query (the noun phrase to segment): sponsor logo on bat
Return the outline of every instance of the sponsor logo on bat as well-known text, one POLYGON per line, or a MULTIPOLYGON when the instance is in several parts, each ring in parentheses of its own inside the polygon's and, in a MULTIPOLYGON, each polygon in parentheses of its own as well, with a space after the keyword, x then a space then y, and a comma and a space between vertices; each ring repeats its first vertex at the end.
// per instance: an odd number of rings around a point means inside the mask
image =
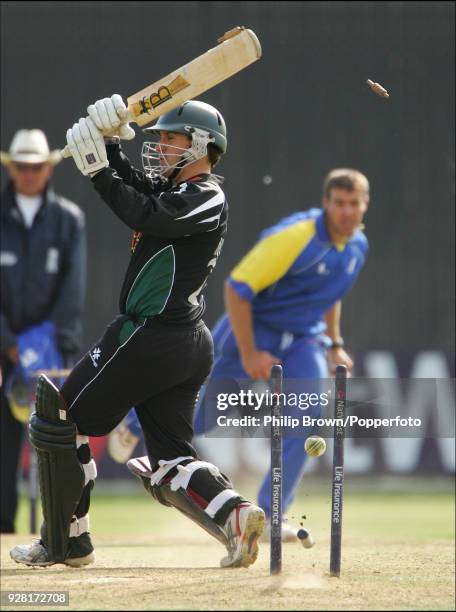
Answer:
POLYGON ((157 107, 162 104, 173 98, 175 94, 184 89, 190 85, 183 76, 179 75, 170 83, 159 87, 157 91, 153 93, 149 96, 145 96, 133 105, 135 117, 136 116, 148 114, 157 107))

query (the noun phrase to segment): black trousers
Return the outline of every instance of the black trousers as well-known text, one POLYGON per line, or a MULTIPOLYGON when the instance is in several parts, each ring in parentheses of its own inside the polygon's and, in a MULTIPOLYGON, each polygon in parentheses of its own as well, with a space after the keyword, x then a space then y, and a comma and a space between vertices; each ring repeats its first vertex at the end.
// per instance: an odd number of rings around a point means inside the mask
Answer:
POLYGON ((190 327, 172 326, 152 319, 138 325, 128 316, 120 315, 108 326, 104 335, 76 365, 61 390, 63 396, 81 435, 100 436, 110 433, 129 411, 131 407, 135 407, 144 432, 147 451, 153 467, 160 459, 169 460, 182 456, 198 456, 191 443, 193 436, 193 415, 199 391, 210 372, 213 360, 213 346, 211 334, 202 321, 190 327))
MULTIPOLYGON (((23 444, 25 432, 25 428, 24 424, 15 419, 11 411, 4 390, 3 386, 0 393, 1 402, 0 409, 1 425, 0 429, 1 435, 1 489, 0 502, 1 506, 0 519, 0 533, 15 533, 15 522, 18 500, 18 475, 21 452, 23 444)), ((6 378, 5 370, 3 370, 4 379, 6 378)))

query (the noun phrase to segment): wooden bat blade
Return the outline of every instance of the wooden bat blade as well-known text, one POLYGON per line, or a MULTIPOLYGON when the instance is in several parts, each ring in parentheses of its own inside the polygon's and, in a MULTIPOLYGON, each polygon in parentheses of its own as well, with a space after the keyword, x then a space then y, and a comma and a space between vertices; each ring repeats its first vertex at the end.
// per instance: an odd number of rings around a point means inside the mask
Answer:
MULTIPOLYGON (((188 100, 192 99, 210 89, 260 59, 262 52, 260 43, 256 35, 252 30, 240 26, 231 30, 219 39, 219 44, 165 77, 127 98, 128 108, 128 120, 142 126, 149 123, 188 100)), ((67 145, 61 152, 64 158, 71 156, 67 145)))
POLYGON ((248 29, 239 29, 238 33, 229 32, 221 39, 221 43, 170 74, 133 95, 128 98, 128 109, 131 120, 142 126, 147 124, 186 101, 194 98, 232 76, 257 60, 261 57, 261 46, 254 32, 248 29))

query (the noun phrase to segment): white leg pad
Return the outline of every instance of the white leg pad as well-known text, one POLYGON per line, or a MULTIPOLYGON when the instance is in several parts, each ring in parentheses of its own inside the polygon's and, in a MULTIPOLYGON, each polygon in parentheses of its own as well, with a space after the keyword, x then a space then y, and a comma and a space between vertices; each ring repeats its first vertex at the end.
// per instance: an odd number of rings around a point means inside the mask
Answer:
POLYGON ((88 532, 90 527, 89 522, 89 515, 87 514, 79 519, 75 516, 73 516, 72 521, 70 525, 70 529, 69 536, 72 537, 77 537, 86 532, 88 532))
POLYGON ((238 493, 232 489, 226 489, 220 493, 214 498, 212 500, 209 504, 205 509, 205 511, 212 519, 220 508, 230 499, 234 497, 239 497, 238 493))
POLYGON ((219 469, 214 465, 208 462, 195 460, 185 466, 177 465, 178 473, 171 481, 170 486, 171 490, 175 491, 180 488, 187 489, 190 480, 195 471, 205 468, 215 477, 221 477, 219 469))
POLYGON ((77 434, 76 439, 77 448, 84 444, 89 444, 89 438, 86 436, 82 436, 84 435, 77 434))
MULTIPOLYGON (((185 460, 194 459, 192 456, 187 456, 185 457, 179 457, 175 459, 170 461, 160 460, 158 463, 160 467, 151 475, 151 484, 158 486, 162 480, 170 470, 177 466, 180 463, 185 460)), ((146 460, 147 465, 151 466, 147 457, 144 457, 140 460, 146 460)))
POLYGON ((96 479, 97 475, 97 468, 94 459, 91 459, 89 463, 86 464, 82 464, 83 470, 84 470, 85 480, 84 486, 88 484, 89 481, 92 481, 96 479))

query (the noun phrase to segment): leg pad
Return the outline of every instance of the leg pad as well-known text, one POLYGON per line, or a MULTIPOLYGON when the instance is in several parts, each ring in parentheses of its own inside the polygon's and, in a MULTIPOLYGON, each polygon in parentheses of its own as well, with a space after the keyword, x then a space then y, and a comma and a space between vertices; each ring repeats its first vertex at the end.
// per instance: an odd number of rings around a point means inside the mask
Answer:
POLYGON ((45 524, 42 529, 42 541, 48 552, 49 559, 55 562, 64 562, 69 552, 70 525, 84 487, 85 479, 84 471, 77 454, 76 436, 77 430, 58 390, 45 376, 40 376, 37 388, 36 411, 32 414, 29 427, 30 439, 37 452, 42 505, 45 524))

